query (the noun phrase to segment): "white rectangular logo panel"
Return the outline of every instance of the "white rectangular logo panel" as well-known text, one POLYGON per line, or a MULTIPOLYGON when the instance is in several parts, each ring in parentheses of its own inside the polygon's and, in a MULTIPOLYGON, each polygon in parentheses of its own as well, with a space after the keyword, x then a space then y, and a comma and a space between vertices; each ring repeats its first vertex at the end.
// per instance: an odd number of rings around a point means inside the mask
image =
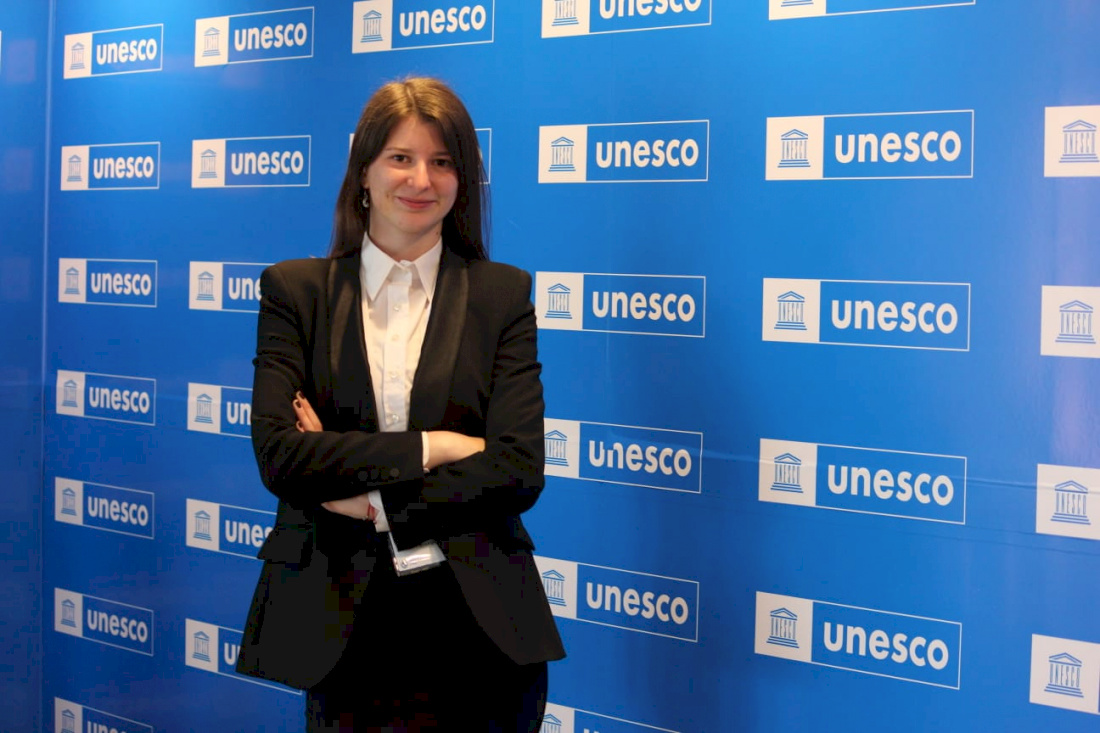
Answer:
POLYGON ((189 547, 254 559, 273 528, 276 513, 188 498, 186 504, 186 543, 189 547))
POLYGON ((202 261, 191 261, 189 271, 189 309, 248 313, 253 314, 258 313, 261 296, 260 287, 261 273, 271 263, 214 262, 202 261))
POLYGON ((1097 145, 1097 133, 1100 126, 1100 105, 1087 106, 1045 107, 1044 166, 1044 176, 1049 177, 1100 177, 1100 149, 1097 145))
POLYGON ((756 593, 754 650, 758 654, 910 682, 959 690, 961 678, 962 624, 957 622, 762 592, 756 593))
POLYGON ((156 425, 156 380, 141 377, 58 370, 56 380, 56 397, 55 406, 56 414, 152 426, 156 425))
POLYGON ((1039 464, 1037 469, 1036 494, 1036 533, 1100 541, 1100 469, 1058 465, 1039 464))
POLYGON ((60 191, 125 190, 159 189, 160 185, 160 142, 133 142, 90 145, 65 145, 60 148, 60 191))
POLYGON ((1083 641, 1033 634, 1032 638, 1030 668, 1030 692, 1029 699, 1030 703, 1100 715, 1100 644, 1083 641))
POLYGON ((541 32, 543 38, 624 32, 643 31, 711 25, 711 0, 632 0, 613 2, 606 0, 542 0, 541 32))
POLYGON ((543 329, 635 334, 653 336, 705 337, 706 315, 706 276, 552 272, 540 271, 535 273, 535 304, 539 328, 543 329))
POLYGON ((154 733, 154 728, 146 724, 60 698, 54 697, 54 733, 135 733, 154 733))
POLYGON ((54 596, 54 631, 148 656, 154 656, 154 647, 155 616, 153 610, 85 594, 81 594, 57 587, 54 596))
POLYGON ((55 477, 54 506, 54 519, 59 522, 148 539, 155 538, 155 495, 151 492, 59 477, 55 477))
POLYGON ((891 179, 971 178, 973 174, 974 110, 935 110, 914 112, 782 117, 769 117, 766 122, 766 180, 891 179))
POLYGON ((192 141, 192 166, 191 185, 195 188, 310 187, 311 165, 311 135, 243 138, 197 139, 192 141))
POLYGON ((135 260, 58 258, 58 302, 82 304, 153 308, 157 306, 158 264, 157 260, 135 260))
POLYGON ((703 436, 701 432, 684 431, 547 418, 545 422, 545 462, 547 475, 696 494, 702 493, 702 474, 703 436))
POLYGON ((709 120, 676 120, 600 124, 543 126, 539 128, 538 183, 628 183, 651 182, 706 182, 709 176, 709 120))
POLYGON ((970 331, 970 283, 815 280, 781 278, 763 278, 762 337, 764 341, 774 341, 953 351, 969 351, 970 331))
POLYGON ((188 383, 187 429, 195 431, 244 438, 251 438, 251 389, 199 383, 188 383))
POLYGON ((697 581, 534 556, 552 612, 555 616, 694 643, 698 642, 698 613, 700 597, 700 585, 697 581))
POLYGON ((392 0, 361 0, 352 5, 352 53, 368 53, 433 47, 491 43, 494 39, 495 0, 477 0, 460 3, 453 0, 401 0, 397 3, 392 0))
POLYGON ((163 24, 152 25, 70 34, 64 36, 63 79, 70 79, 118 74, 158 71, 162 70, 163 56, 163 24))
POLYGON ((1084 358, 1100 358, 1100 352, 1093 320, 1095 309, 1100 308, 1100 287, 1043 286, 1041 301, 1041 344, 1040 351, 1042 355, 1084 358))
POLYGON ((906 451, 764 439, 760 440, 758 498, 762 501, 944 523, 966 524, 967 461, 966 457, 906 451))
POLYGON ((313 57, 314 7, 303 7, 290 9, 197 19, 195 25, 194 63, 195 67, 304 58, 313 57))

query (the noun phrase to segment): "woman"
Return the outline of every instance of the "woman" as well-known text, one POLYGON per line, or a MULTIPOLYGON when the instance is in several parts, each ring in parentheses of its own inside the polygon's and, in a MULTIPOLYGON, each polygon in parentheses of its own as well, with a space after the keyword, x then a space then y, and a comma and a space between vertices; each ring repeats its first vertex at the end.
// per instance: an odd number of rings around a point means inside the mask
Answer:
POLYGON ((258 554, 265 561, 242 641, 238 671, 307 690, 307 730, 483 730, 536 731, 546 702, 546 662, 565 656, 531 553, 533 545, 518 516, 534 504, 543 487, 543 404, 529 274, 486 259, 482 230, 482 171, 474 126, 459 98, 437 79, 417 78, 385 85, 369 100, 359 121, 338 203, 330 258, 284 261, 264 271, 253 396, 252 440, 265 486, 280 499, 275 527, 258 554))

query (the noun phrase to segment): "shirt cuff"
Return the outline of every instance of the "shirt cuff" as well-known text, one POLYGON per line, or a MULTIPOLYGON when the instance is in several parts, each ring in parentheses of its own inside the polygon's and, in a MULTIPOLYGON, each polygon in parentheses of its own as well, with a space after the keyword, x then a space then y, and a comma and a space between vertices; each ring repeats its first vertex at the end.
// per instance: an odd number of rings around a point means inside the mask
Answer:
POLYGON ((421 432, 422 440, 422 466, 425 473, 429 472, 428 463, 430 454, 429 439, 429 434, 426 432, 421 432))
POLYGON ((377 532, 388 532, 390 528, 384 510, 381 494, 379 490, 372 490, 367 493, 368 501, 375 510, 375 514, 374 525, 377 532))

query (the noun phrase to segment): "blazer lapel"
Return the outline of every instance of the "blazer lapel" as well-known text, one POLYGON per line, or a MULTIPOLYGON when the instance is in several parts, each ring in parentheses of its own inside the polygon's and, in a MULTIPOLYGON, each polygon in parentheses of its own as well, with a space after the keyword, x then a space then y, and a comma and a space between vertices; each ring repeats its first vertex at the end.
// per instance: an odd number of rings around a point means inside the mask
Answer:
POLYGON ((442 257, 419 363, 415 374, 410 397, 409 430, 422 430, 437 426, 442 420, 450 395, 454 370, 465 322, 468 294, 468 274, 465 260, 450 252, 445 245, 442 257))
POLYGON ((333 259, 329 268, 328 287, 330 302, 330 366, 332 378, 333 401, 341 413, 351 407, 358 417, 360 429, 372 432, 377 431, 377 415, 365 346, 359 273, 360 257, 348 256, 333 259))

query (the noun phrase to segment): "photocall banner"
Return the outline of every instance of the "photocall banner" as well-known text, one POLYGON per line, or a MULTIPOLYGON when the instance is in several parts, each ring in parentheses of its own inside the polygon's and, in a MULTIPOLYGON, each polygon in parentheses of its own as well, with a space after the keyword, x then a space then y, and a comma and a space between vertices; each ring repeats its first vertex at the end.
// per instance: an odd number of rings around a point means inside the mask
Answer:
MULTIPOLYGON (((352 134, 364 101, 382 82, 418 73, 451 82, 472 112, 492 200, 491 256, 531 272, 546 404, 546 490, 524 520, 536 542, 538 571, 569 656, 553 664, 542 732, 1094 731, 1100 714, 1100 443, 1096 442, 1100 308, 1100 167, 1099 4, 964 0, 346 0, 308 4, 255 0, 156 3, 56 0, 50 51, 46 264, 42 718, 50 731, 301 731, 303 692, 235 674, 244 622, 277 501, 261 484, 250 441, 253 361, 263 268, 287 258, 325 257, 352 134)), ((7 29, 0 26, 0 68, 9 69, 7 29)))

